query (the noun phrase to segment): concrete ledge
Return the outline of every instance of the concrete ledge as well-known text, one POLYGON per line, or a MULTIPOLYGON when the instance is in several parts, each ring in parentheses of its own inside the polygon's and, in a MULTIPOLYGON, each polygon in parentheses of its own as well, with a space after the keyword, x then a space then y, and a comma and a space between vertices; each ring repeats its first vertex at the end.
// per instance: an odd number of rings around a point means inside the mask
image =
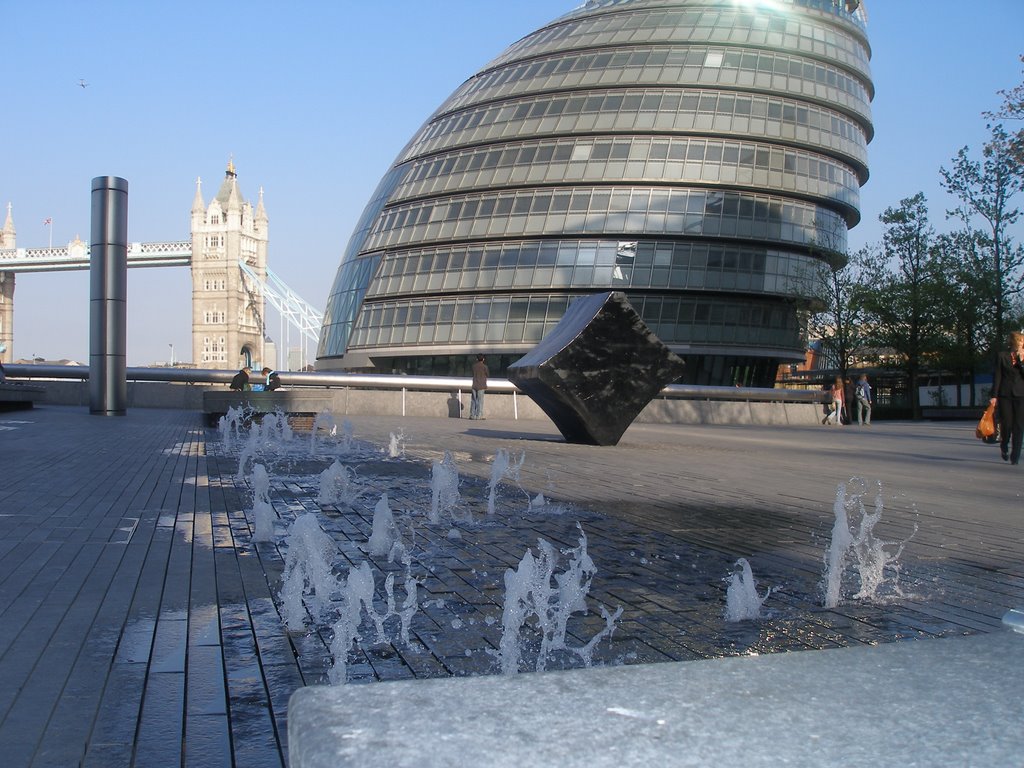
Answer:
POLYGON ((245 408, 257 413, 272 413, 280 411, 290 415, 314 415, 322 411, 332 409, 334 401, 330 391, 281 389, 269 392, 207 391, 202 394, 202 408, 208 424, 215 425, 221 416, 225 415, 230 408, 245 408))
POLYGON ((1024 636, 1007 629, 986 635, 900 642, 881 646, 784 653, 762 656, 504 676, 435 679, 299 689, 290 699, 288 717, 290 765, 294 768, 484 765, 491 766, 546 765, 600 767, 667 765, 756 767, 781 765, 866 767, 882 765, 961 766, 1012 766, 1024 762, 1024 699, 1024 636))
MULTIPOLYGON (((370 415, 397 415, 415 417, 458 418, 468 416, 470 394, 468 389, 432 391, 346 387, 287 387, 271 393, 233 392, 220 385, 130 381, 128 385, 128 408, 169 408, 199 411, 216 415, 213 422, 227 411, 228 406, 241 404, 243 397, 256 396, 277 409, 272 397, 291 393, 300 398, 321 398, 303 401, 301 413, 314 413, 329 408, 335 417, 370 415)), ((819 423, 823 415, 820 403, 800 402, 691 399, 659 397, 651 401, 636 419, 636 423, 813 425, 819 423)), ((542 410, 527 396, 520 393, 488 391, 485 400, 485 416, 490 419, 549 420, 542 410)), ((42 402, 53 405, 73 405, 87 407, 89 403, 88 382, 73 380, 46 380, 42 402)))
POLYGON ((37 400, 41 400, 45 397, 46 391, 43 387, 14 383, 0 383, 0 411, 7 410, 32 409, 37 400))

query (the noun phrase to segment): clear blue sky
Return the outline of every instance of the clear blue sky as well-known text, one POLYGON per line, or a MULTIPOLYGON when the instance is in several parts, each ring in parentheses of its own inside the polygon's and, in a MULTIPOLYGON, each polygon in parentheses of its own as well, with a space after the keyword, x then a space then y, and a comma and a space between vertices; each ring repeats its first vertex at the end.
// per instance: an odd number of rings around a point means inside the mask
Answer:
MULTIPOLYGON (((89 236, 90 183, 94 176, 117 175, 129 181, 129 236, 132 241, 187 239, 196 176, 201 177, 207 203, 233 155, 243 195, 253 204, 262 185, 270 223, 270 267, 311 304, 322 309, 347 239, 372 190, 410 136, 455 88, 514 41, 575 7, 577 0, 430 0, 213 3, 60 0, 46 3, 9 0, 0 6, 4 31, 0 179, 0 204, 12 203, 19 247, 46 247, 51 233, 42 222, 51 216, 54 245, 89 236)), ((873 53, 875 139, 870 146, 871 179, 862 191, 863 223, 851 232, 852 248, 879 240, 878 213, 921 190, 926 194, 937 230, 947 228, 938 171, 963 146, 979 147, 986 135, 983 111, 1000 105, 996 91, 1021 82, 1020 54, 1024 52, 1024 0, 866 0, 873 53)), ((17 276, 14 355, 88 360, 88 280, 86 272, 17 276)), ((129 366, 168 360, 171 343, 179 360, 191 358, 190 285, 187 268, 129 269, 129 366)))

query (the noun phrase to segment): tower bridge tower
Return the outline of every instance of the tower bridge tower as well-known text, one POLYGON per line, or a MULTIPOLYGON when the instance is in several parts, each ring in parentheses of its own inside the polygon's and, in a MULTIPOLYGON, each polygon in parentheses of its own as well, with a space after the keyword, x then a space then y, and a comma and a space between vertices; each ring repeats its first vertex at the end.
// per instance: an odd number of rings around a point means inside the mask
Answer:
POLYGON ((267 273, 268 219, 264 206, 262 187, 256 209, 242 198, 233 161, 228 164, 224 179, 215 197, 206 206, 201 193, 201 180, 197 178, 196 191, 191 211, 192 256, 191 263, 192 291, 192 359, 198 368, 235 369, 245 365, 263 364, 265 357, 265 302, 261 288, 243 274, 238 264, 242 261, 264 281, 267 273))
MULTIPOLYGON (((0 344, 5 349, 0 355, 0 362, 9 363, 13 361, 13 329, 15 273, 11 271, 0 270, 0 344)), ((7 207, 7 214, 3 228, 0 232, 0 250, 15 249, 16 245, 15 241, 16 233, 13 221, 10 202, 7 207)))

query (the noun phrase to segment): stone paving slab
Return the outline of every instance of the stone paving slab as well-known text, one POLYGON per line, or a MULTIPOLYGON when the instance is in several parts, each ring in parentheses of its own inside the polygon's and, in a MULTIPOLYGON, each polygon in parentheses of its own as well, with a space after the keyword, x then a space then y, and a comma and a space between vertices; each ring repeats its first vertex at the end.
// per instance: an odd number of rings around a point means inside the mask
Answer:
POLYGON ((292 764, 294 768, 425 768, 464 765, 512 766, 549 765, 585 768, 659 765, 734 768, 772 768, 781 765, 863 768, 891 765, 943 768, 1018 766, 1024 750, 1024 705, 1018 693, 1024 682, 1024 635, 1006 630, 985 635, 798 654, 779 654, 708 661, 551 672, 529 675, 393 682, 370 686, 313 686, 298 691, 291 701, 292 764))
MULTIPOLYGON (((863 428, 633 425, 615 449, 568 445, 544 422, 429 420, 365 417, 351 425, 361 451, 346 453, 366 492, 354 504, 320 507, 316 477, 335 456, 310 454, 306 442, 265 454, 278 530, 274 542, 253 544, 251 475, 238 472, 238 450, 227 449, 197 414, 135 409, 120 418, 89 416, 83 409, 48 406, 0 422, 0 697, 0 737, 7 765, 284 765, 287 756, 287 699, 297 688, 324 682, 332 666, 330 621, 309 622, 303 631, 287 632, 278 613, 288 525, 297 515, 312 511, 339 547, 334 569, 340 580, 357 561, 372 560, 381 604, 383 574, 404 569, 365 554, 376 496, 387 491, 416 558, 410 569, 422 584, 409 642, 361 643, 348 654, 347 680, 364 681, 494 673, 500 634, 503 574, 543 537, 564 550, 578 545, 581 525, 597 569, 588 599, 592 612, 570 623, 570 642, 578 646, 602 628, 596 605, 624 608, 611 642, 601 641, 593 659, 600 664, 685 660, 990 632, 1008 608, 1024 605, 1022 478, 964 425, 889 423, 863 428), (883 538, 907 542, 900 557, 903 595, 875 603, 847 600, 832 610, 820 607, 819 589, 837 485, 855 475, 883 488, 883 538), (450 450, 464 482, 460 539, 421 520, 429 500, 429 466, 450 450), (778 587, 765 604, 765 619, 734 624, 723 621, 726 579, 738 557, 748 558, 760 585, 778 587), (518 482, 500 486, 495 516, 487 516, 487 482, 497 449, 526 453, 518 482), (403 456, 392 458, 383 450, 400 431, 403 456), (529 512, 526 501, 540 492, 553 503, 529 512)), ((558 663, 578 664, 571 653, 558 663)))

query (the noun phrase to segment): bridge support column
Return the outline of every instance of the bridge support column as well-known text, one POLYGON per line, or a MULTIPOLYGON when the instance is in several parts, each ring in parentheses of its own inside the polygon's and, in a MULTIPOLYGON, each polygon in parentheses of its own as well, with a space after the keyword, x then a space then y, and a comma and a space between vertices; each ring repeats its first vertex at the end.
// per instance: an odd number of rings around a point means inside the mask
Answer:
POLYGON ((15 273, 11 271, 0 271, 0 344, 5 350, 0 355, 0 363, 13 363, 13 333, 15 273))
POLYGON ((106 176, 92 179, 90 258, 90 371, 89 375, 90 413, 104 415, 125 415, 127 402, 126 357, 127 252, 128 248, 127 217, 128 182, 120 177, 106 176))

